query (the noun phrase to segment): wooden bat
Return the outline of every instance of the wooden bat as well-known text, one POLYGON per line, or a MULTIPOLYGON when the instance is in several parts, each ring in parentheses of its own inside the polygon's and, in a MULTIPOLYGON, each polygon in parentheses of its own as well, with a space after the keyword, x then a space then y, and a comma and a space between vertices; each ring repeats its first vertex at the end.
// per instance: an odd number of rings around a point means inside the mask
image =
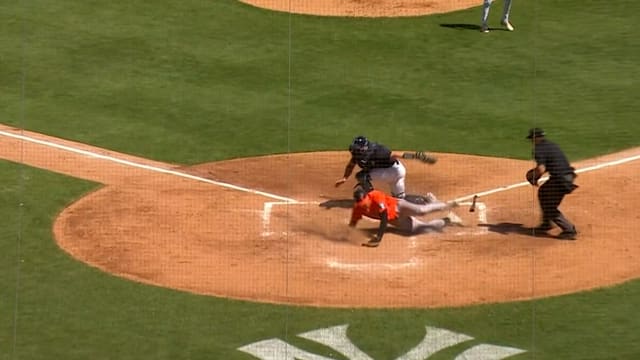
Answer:
POLYGON ((478 197, 477 195, 474 195, 471 206, 470 205, 469 212, 474 212, 476 207, 476 201, 478 197))

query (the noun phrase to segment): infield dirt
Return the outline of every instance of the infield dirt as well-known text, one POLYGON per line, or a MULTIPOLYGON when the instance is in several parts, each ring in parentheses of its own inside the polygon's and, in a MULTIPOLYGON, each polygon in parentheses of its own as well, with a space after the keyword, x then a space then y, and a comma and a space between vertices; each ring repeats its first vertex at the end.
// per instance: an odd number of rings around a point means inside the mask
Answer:
MULTIPOLYGON (((526 228, 537 224, 539 215, 534 187, 522 186, 480 197, 486 208, 487 224, 479 223, 477 214, 460 207, 457 211, 469 226, 412 237, 389 233, 379 248, 369 249, 359 245, 376 223, 363 221, 361 231, 346 233, 352 184, 335 189, 333 183, 342 173, 348 152, 288 154, 217 162, 184 168, 2 126, 1 130, 24 138, 2 136, 0 158, 102 183, 101 187, 62 210, 52 229, 60 247, 77 259, 102 270, 135 281, 202 294, 264 302, 340 307, 444 307, 545 297, 616 284, 640 276, 640 245, 636 233, 640 215, 632 209, 638 201, 638 193, 618 190, 638 187, 640 170, 639 160, 579 174, 579 189, 567 197, 561 208, 580 230, 578 241, 560 241, 550 237, 534 237, 526 228), (287 204, 254 191, 295 199, 296 203, 287 204), (234 186, 228 187, 197 180, 200 178, 234 186), (174 175, 179 172, 193 178, 174 175), (73 148, 87 153, 68 151, 73 148)), ((455 154, 438 154, 439 162, 431 167, 415 161, 406 161, 408 191, 417 194, 432 192, 444 201, 521 182, 532 162, 455 154)), ((573 164, 579 168, 640 156, 640 148, 573 164)))
POLYGON ((312 1, 268 0, 239 0, 243 2, 258 7, 278 11, 303 14, 326 16, 369 17, 395 17, 416 16, 455 11, 482 5, 480 0, 357 0, 334 0, 312 1))

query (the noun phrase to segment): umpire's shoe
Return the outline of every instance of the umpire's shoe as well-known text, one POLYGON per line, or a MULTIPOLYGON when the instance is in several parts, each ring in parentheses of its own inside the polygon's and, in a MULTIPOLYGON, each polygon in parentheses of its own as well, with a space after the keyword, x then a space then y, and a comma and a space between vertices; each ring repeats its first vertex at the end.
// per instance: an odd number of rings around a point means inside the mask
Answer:
POLYGON ((575 227, 574 226, 571 230, 567 230, 563 231, 559 234, 558 234, 557 238, 561 240, 576 240, 577 236, 577 231, 575 227))
POLYGON ((538 226, 533 229, 536 232, 541 232, 545 233, 552 229, 553 227, 553 225, 551 223, 547 222, 543 222, 538 226))

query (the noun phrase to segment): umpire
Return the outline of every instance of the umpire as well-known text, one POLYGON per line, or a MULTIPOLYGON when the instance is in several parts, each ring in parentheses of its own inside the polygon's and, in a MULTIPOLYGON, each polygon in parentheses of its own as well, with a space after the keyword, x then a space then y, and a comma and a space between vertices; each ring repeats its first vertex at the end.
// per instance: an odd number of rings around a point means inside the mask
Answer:
POLYGON ((549 172, 549 178, 538 190, 538 198, 542 213, 542 222, 534 231, 547 232, 552 229, 553 222, 563 230, 557 237, 564 240, 576 240, 577 231, 574 225, 562 214, 558 208, 564 197, 574 191, 578 186, 573 183, 576 177, 575 169, 570 164, 565 155, 558 145, 546 139, 544 130, 538 128, 531 128, 526 138, 532 141, 534 158, 536 162, 536 167, 528 171, 527 180, 536 187, 539 179, 545 173, 549 172))

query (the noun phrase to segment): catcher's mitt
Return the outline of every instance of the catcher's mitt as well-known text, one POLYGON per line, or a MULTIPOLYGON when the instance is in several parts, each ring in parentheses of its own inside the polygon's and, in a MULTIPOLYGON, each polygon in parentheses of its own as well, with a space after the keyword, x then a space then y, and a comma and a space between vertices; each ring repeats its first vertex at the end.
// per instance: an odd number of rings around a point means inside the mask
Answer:
POLYGON ((415 159, 423 162, 429 164, 434 164, 437 162, 437 158, 433 155, 423 151, 418 151, 414 152, 404 152, 402 156, 405 159, 415 159))
POLYGON ((527 171, 525 176, 527 181, 532 185, 536 186, 540 177, 540 176, 537 175, 536 170, 537 169, 533 168, 527 171))

